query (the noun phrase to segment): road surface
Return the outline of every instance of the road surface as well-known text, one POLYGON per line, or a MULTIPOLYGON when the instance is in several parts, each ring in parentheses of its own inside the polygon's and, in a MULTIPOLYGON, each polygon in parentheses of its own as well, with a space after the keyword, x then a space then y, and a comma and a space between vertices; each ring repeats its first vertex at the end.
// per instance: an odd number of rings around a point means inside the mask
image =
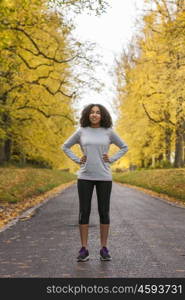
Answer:
POLYGON ((20 220, 14 225, 1 232, 0 233, 0 278, 14 277, 72 278, 111 278, 116 277, 135 278, 162 277, 166 278, 175 277, 185 277, 185 208, 172 205, 164 201, 146 194, 143 192, 113 182, 111 201, 111 222, 108 247, 112 256, 112 261, 108 262, 102 262, 99 258, 100 243, 99 232, 99 217, 97 211, 97 206, 96 193, 95 188, 93 193, 89 232, 89 242, 88 247, 90 254, 90 260, 87 262, 76 262, 76 257, 81 246, 80 241, 78 225, 78 202, 77 187, 76 183, 64 190, 59 194, 48 201, 35 210, 35 214, 31 218, 20 220))

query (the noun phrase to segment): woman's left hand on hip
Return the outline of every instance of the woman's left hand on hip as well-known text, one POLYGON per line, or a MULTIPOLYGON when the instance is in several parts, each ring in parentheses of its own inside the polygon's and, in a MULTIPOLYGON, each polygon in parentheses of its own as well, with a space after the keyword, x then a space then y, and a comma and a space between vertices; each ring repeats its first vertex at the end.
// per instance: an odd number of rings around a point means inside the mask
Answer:
POLYGON ((105 162, 111 162, 109 160, 109 156, 107 154, 103 154, 103 158, 105 162))

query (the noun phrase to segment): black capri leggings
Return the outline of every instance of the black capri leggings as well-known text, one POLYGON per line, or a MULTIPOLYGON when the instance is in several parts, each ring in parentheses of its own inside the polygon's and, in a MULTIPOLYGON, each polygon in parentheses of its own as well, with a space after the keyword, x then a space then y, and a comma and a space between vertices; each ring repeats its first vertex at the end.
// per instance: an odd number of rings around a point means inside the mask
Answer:
POLYGON ((104 181, 80 179, 77 180, 77 184, 79 199, 79 224, 89 224, 89 220, 91 209, 91 202, 94 186, 95 184, 96 188, 96 191, 98 203, 98 210, 101 224, 110 224, 109 210, 110 208, 110 198, 112 187, 112 181, 104 181))

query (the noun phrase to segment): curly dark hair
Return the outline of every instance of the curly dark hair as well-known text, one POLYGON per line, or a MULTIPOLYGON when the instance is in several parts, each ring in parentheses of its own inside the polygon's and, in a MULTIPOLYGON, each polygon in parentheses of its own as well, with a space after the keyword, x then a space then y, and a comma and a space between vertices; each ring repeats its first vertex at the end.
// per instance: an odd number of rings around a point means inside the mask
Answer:
POLYGON ((101 116, 100 125, 100 127, 109 128, 113 126, 112 120, 111 116, 109 112, 103 105, 99 104, 90 104, 86 106, 85 107, 82 111, 80 121, 81 127, 84 127, 91 126, 91 123, 89 119, 90 112, 92 108, 92 107, 96 106, 99 107, 101 116))

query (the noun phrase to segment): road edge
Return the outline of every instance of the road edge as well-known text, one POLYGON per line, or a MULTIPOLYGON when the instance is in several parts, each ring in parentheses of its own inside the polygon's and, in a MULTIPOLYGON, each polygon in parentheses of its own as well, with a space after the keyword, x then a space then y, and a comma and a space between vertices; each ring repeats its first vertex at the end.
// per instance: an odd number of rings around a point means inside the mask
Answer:
POLYGON ((6 222, 6 218, 4 218, 5 222, 5 224, 0 225, 0 233, 4 231, 14 225, 20 220, 22 220, 22 221, 30 218, 34 213, 36 209, 44 204, 50 200, 54 197, 68 188, 72 185, 76 183, 76 180, 72 180, 72 181, 65 183, 64 183, 45 193, 41 195, 34 197, 26 199, 25 198, 25 202, 28 201, 30 205, 26 208, 21 210, 21 204, 23 203, 20 203, 20 210, 15 217, 9 218, 6 222))
POLYGON ((158 193, 152 190, 147 189, 133 185, 128 184, 116 181, 113 182, 117 183, 120 184, 120 185, 135 189, 136 189, 153 197, 157 199, 167 203, 173 206, 179 207, 181 208, 185 208, 185 203, 184 203, 180 200, 176 198, 168 196, 168 195, 160 193, 158 193))

